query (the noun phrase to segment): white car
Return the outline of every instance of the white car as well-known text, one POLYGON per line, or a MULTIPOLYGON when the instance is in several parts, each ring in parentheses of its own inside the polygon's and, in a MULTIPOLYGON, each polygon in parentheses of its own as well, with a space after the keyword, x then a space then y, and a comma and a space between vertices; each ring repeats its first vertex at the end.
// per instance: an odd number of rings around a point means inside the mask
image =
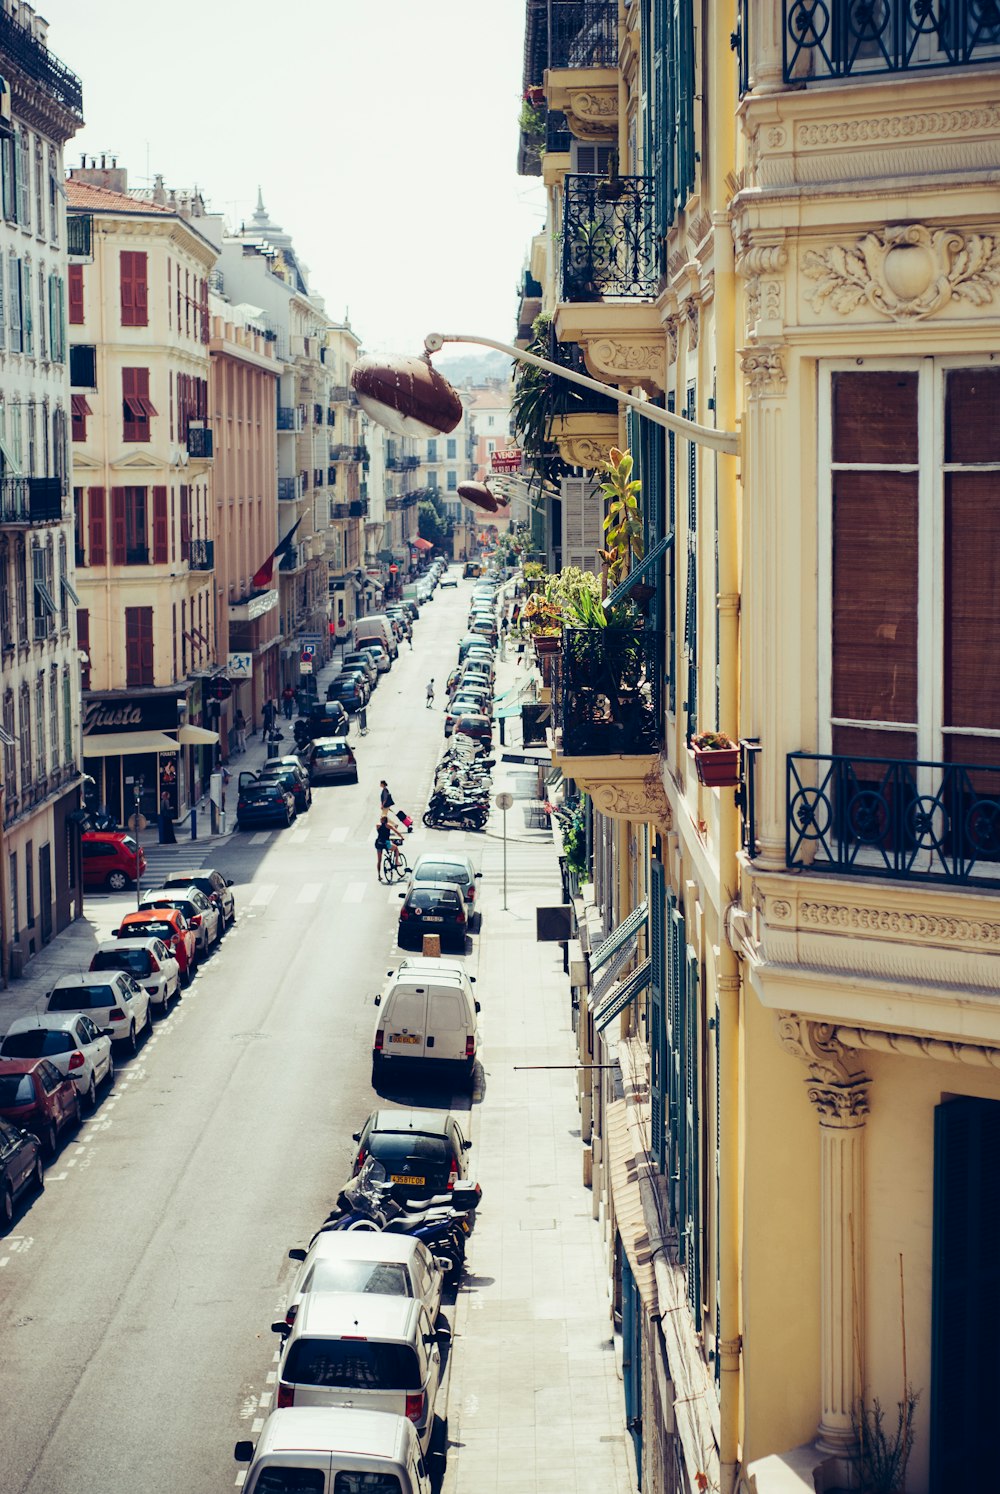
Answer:
POLYGON ((96 1105, 96 1087, 107 1080, 109 1088, 114 1079, 114 1063, 110 1038, 100 1032, 92 1020, 84 1015, 43 1014, 15 1019, 0 1044, 0 1058, 23 1058, 46 1057, 65 1076, 73 1079, 81 1098, 88 1109, 93 1110, 96 1105))
POLYGON ((123 1043, 133 1054, 137 1050, 141 1034, 152 1028, 152 1009, 149 994, 127 973, 120 970, 103 973, 84 973, 60 977, 55 983, 47 999, 46 1012, 59 1014, 82 1013, 113 1040, 123 1043))
POLYGON ((285 1320, 289 1326, 293 1323, 303 1296, 311 1292, 346 1292, 418 1298, 426 1305, 432 1322, 436 1321, 440 1309, 443 1284, 443 1269, 422 1242, 409 1235, 351 1230, 322 1232, 308 1250, 296 1249, 289 1252, 289 1258, 302 1262, 289 1294, 285 1320))
POLYGON ((143 895, 140 904, 140 908, 171 907, 181 912, 195 933, 199 958, 205 957, 218 943, 222 934, 221 915, 215 904, 196 887, 192 886, 185 889, 174 887, 150 892, 143 895))
POLYGON ((136 937, 110 940, 99 944, 89 967, 91 972, 118 970, 127 972, 144 987, 152 1003, 156 1005, 161 1015, 166 1015, 170 999, 180 993, 180 977, 179 964, 162 940, 155 938, 136 937))
POLYGON ((277 1491, 295 1491, 305 1494, 380 1494, 431 1494, 431 1483, 413 1424, 402 1416, 347 1407, 293 1407, 272 1411, 263 1425, 256 1448, 247 1440, 235 1444, 236 1460, 249 1463, 243 1484, 244 1494, 273 1494, 277 1491))

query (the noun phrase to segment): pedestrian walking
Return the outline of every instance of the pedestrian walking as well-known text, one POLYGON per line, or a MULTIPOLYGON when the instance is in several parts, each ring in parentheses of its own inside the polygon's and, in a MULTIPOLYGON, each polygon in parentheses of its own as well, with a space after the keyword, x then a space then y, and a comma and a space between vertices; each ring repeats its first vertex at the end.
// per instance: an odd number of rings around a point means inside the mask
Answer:
POLYGON ((375 844, 377 864, 377 879, 382 880, 382 864, 384 852, 388 849, 391 843, 391 829, 387 815, 384 811, 380 816, 376 829, 375 844))
POLYGON ((235 714, 234 721, 234 725, 236 736, 236 751, 239 753, 244 753, 246 749, 246 719, 242 710, 238 709, 235 714))
POLYGON ((432 678, 428 683, 426 687, 426 709, 432 708, 434 701, 434 679, 432 678))
POLYGON ((386 780, 380 780, 380 801, 382 810, 387 811, 394 805, 394 799, 388 787, 386 780))
POLYGON ((295 703, 295 692, 290 684, 286 684, 282 692, 282 706, 286 720, 291 720, 295 703))
POLYGON ((358 705, 356 713, 359 735, 364 736, 368 734, 367 713, 367 708, 365 704, 358 705))
POLYGON ((164 789, 160 797, 158 818, 159 844, 172 844, 176 843, 173 821, 173 813, 171 796, 167 789, 164 789))
POLYGON ((265 702, 262 710, 263 730, 265 737, 270 734, 274 725, 276 714, 276 705, 273 699, 269 698, 265 702))

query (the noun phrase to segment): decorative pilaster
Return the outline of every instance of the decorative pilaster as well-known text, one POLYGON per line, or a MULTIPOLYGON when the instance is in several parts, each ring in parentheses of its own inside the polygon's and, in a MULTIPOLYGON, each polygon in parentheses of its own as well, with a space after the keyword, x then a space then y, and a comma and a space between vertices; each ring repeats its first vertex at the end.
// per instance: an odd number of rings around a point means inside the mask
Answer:
POLYGON ((818 1113, 820 1129, 820 1237, 821 1415, 817 1435, 817 1447, 831 1456, 849 1459, 857 1452, 852 1419, 861 1393, 861 1357, 864 1341, 864 1127, 869 1108, 870 1078, 864 1070, 860 1054, 839 1042, 834 1026, 803 1020, 793 1013, 779 1015, 779 1035, 784 1049, 808 1065, 807 1094, 818 1113))

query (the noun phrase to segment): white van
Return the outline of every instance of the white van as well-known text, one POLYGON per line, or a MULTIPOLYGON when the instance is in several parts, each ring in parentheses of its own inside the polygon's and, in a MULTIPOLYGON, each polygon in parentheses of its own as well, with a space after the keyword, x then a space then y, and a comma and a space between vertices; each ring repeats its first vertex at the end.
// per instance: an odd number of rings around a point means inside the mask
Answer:
POLYGON ((480 1004, 473 996, 470 978, 457 962, 422 960, 419 965, 408 960, 391 976, 383 992, 374 1001, 380 1008, 373 1040, 372 1083, 384 1078, 386 1069, 419 1062, 425 1072, 458 1070, 471 1086, 479 1044, 478 1019, 480 1004))
POLYGON ((395 633, 390 620, 386 614, 373 614, 357 619, 354 624, 353 634, 355 650, 367 639, 375 639, 383 643, 391 659, 398 655, 398 645, 395 633))
POLYGON ((414 1424, 404 1417, 378 1411, 316 1406, 281 1409, 271 1412, 263 1426, 255 1450, 249 1441, 236 1443, 236 1461, 250 1463, 243 1485, 244 1494, 277 1490, 308 1490, 310 1494, 338 1494, 344 1489, 398 1490, 400 1494, 430 1494, 431 1485, 414 1424))

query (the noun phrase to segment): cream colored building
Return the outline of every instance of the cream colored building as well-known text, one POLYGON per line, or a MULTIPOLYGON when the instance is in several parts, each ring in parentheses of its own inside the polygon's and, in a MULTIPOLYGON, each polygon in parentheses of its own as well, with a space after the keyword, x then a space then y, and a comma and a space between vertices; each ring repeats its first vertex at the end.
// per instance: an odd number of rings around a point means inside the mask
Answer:
POLYGON ((531 255, 560 342, 575 344, 593 376, 690 418, 709 432, 695 444, 642 420, 574 415, 557 430, 565 459, 591 469, 614 440, 633 449, 643 487, 648 618, 629 646, 646 654, 639 707, 624 678, 594 702, 595 645, 567 637, 555 700, 555 760, 589 797, 591 857, 576 899, 579 945, 570 949, 582 1058, 617 1066, 580 1077, 585 1167, 605 1229, 627 1370, 624 1413, 645 1488, 826 1492, 873 1478, 857 1433, 879 1399, 891 1441, 906 1383, 917 1395, 906 1490, 926 1494, 991 1485, 996 1370, 986 1343, 999 1305, 990 1205, 1000 1179, 996 923, 999 708, 989 658, 1000 620, 996 503, 1000 417, 997 91, 1000 33, 979 6, 859 7, 841 3, 550 5, 528 0, 524 86, 543 86, 552 128, 539 167, 549 196, 548 253, 531 255), (728 787, 701 784, 691 738, 722 731, 743 745, 728 787))

